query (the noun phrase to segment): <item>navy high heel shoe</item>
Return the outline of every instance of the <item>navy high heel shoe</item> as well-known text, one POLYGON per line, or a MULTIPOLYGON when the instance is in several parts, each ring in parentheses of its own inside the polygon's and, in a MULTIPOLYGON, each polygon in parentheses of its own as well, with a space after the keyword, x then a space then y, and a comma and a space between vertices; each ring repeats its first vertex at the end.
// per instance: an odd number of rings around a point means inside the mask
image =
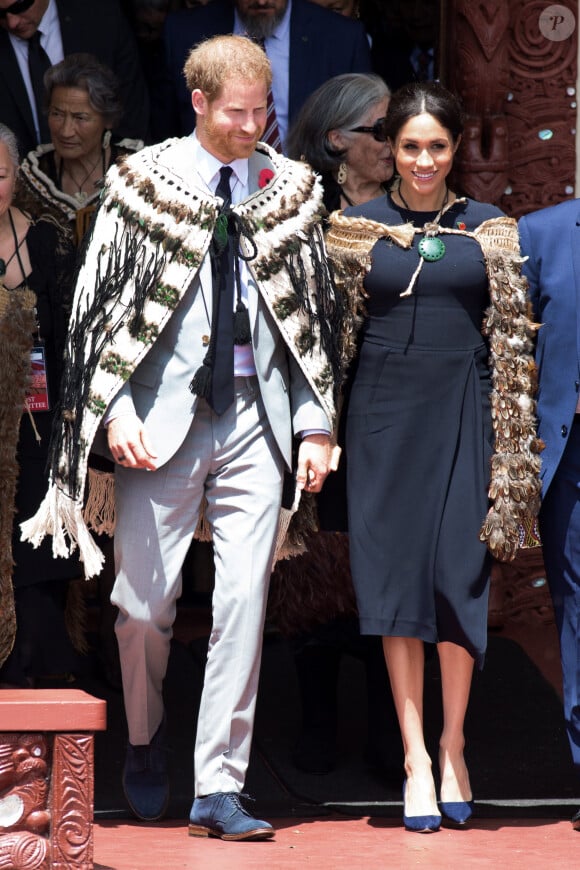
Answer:
POLYGON ((474 801, 469 801, 447 802, 441 801, 440 806, 443 816, 449 821, 457 825, 463 825, 472 817, 474 801))
POLYGON ((405 779, 403 783, 403 818, 404 826, 407 831, 421 833, 429 833, 436 832, 440 829, 441 823, 441 815, 407 816, 405 813, 405 793, 407 780, 405 779))

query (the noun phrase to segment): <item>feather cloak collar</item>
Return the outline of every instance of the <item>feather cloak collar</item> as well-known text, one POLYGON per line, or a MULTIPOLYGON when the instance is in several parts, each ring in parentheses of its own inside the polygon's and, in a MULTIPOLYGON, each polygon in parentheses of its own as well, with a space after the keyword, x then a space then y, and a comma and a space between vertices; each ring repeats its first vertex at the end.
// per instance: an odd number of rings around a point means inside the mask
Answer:
MULTIPOLYGON (((53 435, 49 489, 36 515, 22 524, 22 538, 37 547, 47 533, 53 535, 53 555, 67 557, 78 545, 87 578, 99 572, 103 558, 83 518, 83 502, 89 451, 107 406, 150 349, 199 270, 211 242, 219 201, 193 183, 185 162, 186 140, 170 140, 132 155, 107 172, 103 195, 78 274, 66 354, 59 423, 53 435)), ((306 164, 290 161, 261 143, 250 162, 250 172, 258 173, 258 190, 233 208, 245 230, 241 237, 245 255, 255 254, 248 265, 288 347, 333 423, 341 367, 340 338, 343 318, 327 264, 321 226, 322 190, 319 180, 306 164)))
MULTIPOLYGON (((533 323, 526 282, 521 273, 522 262, 516 221, 506 216, 484 221, 474 232, 437 226, 437 233, 465 235, 476 240, 483 251, 489 283, 490 305, 486 312, 482 331, 489 339, 492 377, 491 410, 495 440, 489 488, 490 506, 479 536, 499 561, 513 560, 519 547, 521 526, 533 525, 539 509, 541 484, 539 480, 540 454, 543 444, 536 434, 535 395, 537 380, 533 352, 533 337, 538 326, 533 323)), ((363 315, 364 277, 371 265, 371 250, 378 239, 386 238, 403 248, 410 249, 415 232, 423 232, 410 224, 388 226, 365 218, 349 218, 336 211, 330 216, 330 228, 326 238, 328 253, 334 263, 337 286, 358 310, 359 317, 363 315)), ((412 285, 400 295, 409 295, 412 285)))

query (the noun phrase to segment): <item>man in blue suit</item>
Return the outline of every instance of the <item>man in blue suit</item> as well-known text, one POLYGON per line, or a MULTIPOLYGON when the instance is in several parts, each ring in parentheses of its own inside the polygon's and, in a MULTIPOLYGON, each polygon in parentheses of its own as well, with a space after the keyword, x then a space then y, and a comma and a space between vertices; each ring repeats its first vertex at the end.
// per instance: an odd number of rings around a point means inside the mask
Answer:
MULTIPOLYGON (((580 773, 580 391, 580 201, 565 202, 523 217, 519 223, 522 254, 528 257, 523 270, 529 282, 531 298, 537 320, 540 324, 536 353, 539 381, 538 402, 539 434, 546 446, 542 454, 542 506, 540 516, 540 528, 546 572, 552 598, 559 635, 563 678, 563 698, 566 726, 575 768, 580 773)), ((573 827, 580 831, 580 809, 572 819, 573 827)))
MULTIPOLYGON (((272 93, 282 144, 289 126, 307 97, 320 85, 335 75, 352 72, 371 72, 371 63, 369 45, 363 26, 358 22, 338 15, 306 0, 214 0, 206 6, 178 11, 167 16, 165 28, 166 59, 171 88, 168 101, 174 100, 173 117, 166 120, 167 135, 188 135, 196 122, 190 99, 183 77, 183 66, 190 49, 201 40, 216 35, 233 33, 263 40, 273 71, 272 93)), ((160 111, 167 112, 166 105, 160 111)))

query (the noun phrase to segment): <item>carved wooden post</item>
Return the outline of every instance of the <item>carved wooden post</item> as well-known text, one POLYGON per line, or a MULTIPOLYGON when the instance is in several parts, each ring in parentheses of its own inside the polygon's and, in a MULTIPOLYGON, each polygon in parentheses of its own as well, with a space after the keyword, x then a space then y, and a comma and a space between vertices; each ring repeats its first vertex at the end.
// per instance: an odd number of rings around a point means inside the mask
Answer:
POLYGON ((509 44, 509 8, 505 0, 451 0, 445 5, 447 30, 445 67, 446 73, 445 84, 462 98, 466 115, 465 134, 457 161, 455 177, 459 191, 479 200, 498 203, 508 185, 509 151, 507 120, 505 109, 509 81, 508 68, 509 44))
POLYGON ((578 5, 576 0, 563 0, 558 5, 541 0, 447 0, 443 6, 443 25, 446 30, 443 65, 445 84, 462 96, 467 116, 465 140, 458 156, 457 187, 475 198, 498 204, 505 212, 515 217, 573 196, 575 173, 577 26, 578 5))
POLYGON ((0 694, 0 721, 4 730, 0 733, 0 868, 17 870, 93 870, 94 731, 106 728, 106 702, 78 690, 64 690, 3 690, 0 694))
POLYGON ((565 0, 555 5, 542 0, 510 2, 511 32, 509 57, 510 75, 507 108, 510 149, 510 194, 503 197, 498 205, 516 217, 531 211, 560 202, 574 195, 576 131, 576 99, 578 3, 574 0, 565 0))

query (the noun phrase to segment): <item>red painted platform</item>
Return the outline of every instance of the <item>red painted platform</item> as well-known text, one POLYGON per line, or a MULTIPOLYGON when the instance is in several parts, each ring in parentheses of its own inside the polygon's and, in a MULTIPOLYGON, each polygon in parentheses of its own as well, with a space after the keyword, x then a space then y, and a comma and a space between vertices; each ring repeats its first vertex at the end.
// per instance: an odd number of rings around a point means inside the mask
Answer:
MULTIPOLYGON (((530 812, 522 807, 522 818, 518 818, 518 806, 510 808, 509 818, 490 818, 490 806, 482 808, 480 818, 475 817, 465 829, 457 830, 443 828, 436 834, 424 835, 405 832, 394 806, 392 818, 362 816, 328 815, 306 818, 270 818, 277 832, 273 841, 232 843, 188 837, 185 818, 146 825, 124 820, 96 821, 94 828, 95 870, 157 870, 161 868, 201 870, 344 870, 478 870, 483 867, 498 870, 576 870, 580 867, 580 832, 574 831, 568 819, 580 805, 580 796, 577 804, 557 808, 556 818, 530 818, 530 812)), ((553 623, 522 618, 510 620, 497 634, 517 642, 556 691, 561 691, 561 677, 556 632, 553 623)), ((199 619, 183 614, 176 624, 176 636, 186 642, 195 636, 199 619)), ((530 753, 542 749, 530 746, 530 753)))
POLYGON ((85 731, 90 732, 103 730, 107 727, 106 710, 106 701, 93 697, 83 690, 70 689, 2 689, 0 696, 0 731, 37 731, 62 732, 85 731))
POLYGON ((234 843, 188 837, 185 821, 164 822, 145 826, 134 823, 102 822, 94 827, 95 870, 143 870, 209 868, 213 870, 300 870, 411 870, 418 867, 433 870, 475 870, 494 867, 504 870, 576 870, 580 865, 580 833, 573 830, 569 822, 556 822, 552 820, 475 820, 468 828, 461 830, 442 829, 435 834, 415 834, 406 832, 396 820, 334 817, 317 820, 276 820, 276 838, 271 841, 234 843))

